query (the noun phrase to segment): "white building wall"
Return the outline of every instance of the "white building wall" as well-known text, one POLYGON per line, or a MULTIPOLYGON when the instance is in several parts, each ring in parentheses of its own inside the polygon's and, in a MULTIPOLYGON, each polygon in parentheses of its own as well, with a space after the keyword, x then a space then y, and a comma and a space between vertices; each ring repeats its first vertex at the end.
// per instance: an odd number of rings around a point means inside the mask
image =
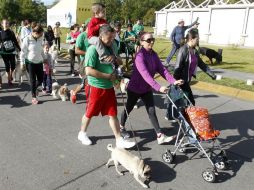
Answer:
POLYGON ((248 22, 246 33, 248 35, 245 40, 245 45, 248 46, 254 46, 254 9, 250 9, 249 13, 248 22))
POLYGON ((56 22, 60 22, 61 26, 61 27, 65 27, 69 28, 72 25, 76 23, 76 7, 72 8, 66 9, 47 9, 47 25, 52 25, 50 26, 54 27, 56 22))
POLYGON ((164 30, 165 32, 166 26, 166 13, 158 13, 156 19, 157 17, 156 24, 157 35, 165 35, 164 30))
MULTIPOLYGON (((165 15, 163 12, 157 13, 156 28, 158 35, 163 35, 163 30, 167 29, 166 36, 169 37, 173 29, 181 18, 185 20, 185 25, 187 25, 194 21, 198 16, 200 24, 199 27, 200 41, 205 41, 209 43, 216 44, 226 45, 237 44, 241 44, 242 40, 242 36, 244 31, 244 22, 245 14, 247 6, 232 7, 232 6, 222 8, 214 6, 210 7, 201 9, 191 9, 185 10, 177 9, 179 10, 173 9, 165 10, 165 15), (210 12, 211 14, 211 21, 210 18, 210 12)), ((243 45, 246 46, 254 47, 254 9, 252 5, 249 12, 248 19, 245 42, 243 45)))
POLYGON ((244 24, 245 9, 216 9, 212 10, 211 24, 210 29, 211 36, 209 38, 209 43, 220 44, 224 44, 228 45, 233 44, 239 44, 241 39, 242 32, 244 24))
POLYGON ((199 21, 198 21, 200 24, 198 28, 199 31, 200 41, 205 41, 207 40, 207 36, 209 27, 209 23, 210 15, 209 11, 202 12, 196 11, 197 12, 193 12, 193 18, 192 16, 193 20, 192 18, 193 22, 197 17, 199 17, 199 21))

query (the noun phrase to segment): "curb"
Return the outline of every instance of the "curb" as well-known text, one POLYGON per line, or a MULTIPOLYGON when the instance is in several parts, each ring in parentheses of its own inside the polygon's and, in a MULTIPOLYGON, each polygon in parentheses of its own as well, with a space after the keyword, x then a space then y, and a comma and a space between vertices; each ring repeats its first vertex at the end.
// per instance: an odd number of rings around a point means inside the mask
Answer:
POLYGON ((245 100, 254 101, 254 92, 238 89, 230 87, 219 85, 214 84, 200 81, 196 82, 196 83, 191 85, 194 89, 203 90, 220 94, 229 96, 240 99, 245 100))

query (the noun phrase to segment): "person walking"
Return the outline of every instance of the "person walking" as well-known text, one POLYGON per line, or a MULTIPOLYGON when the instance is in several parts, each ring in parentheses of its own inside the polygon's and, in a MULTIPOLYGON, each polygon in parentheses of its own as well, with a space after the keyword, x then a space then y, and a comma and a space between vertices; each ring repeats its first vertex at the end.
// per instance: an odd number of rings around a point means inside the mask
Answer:
POLYGON ((22 43, 25 37, 26 37, 31 34, 32 30, 31 25, 31 21, 28 19, 24 21, 24 25, 21 30, 20 35, 20 42, 22 43))
POLYGON ((33 30, 31 34, 24 38, 21 49, 20 57, 21 65, 23 68, 25 65, 29 73, 30 83, 31 92, 32 96, 32 103, 33 105, 38 104, 37 96, 38 96, 39 91, 38 87, 42 85, 43 79, 43 63, 44 59, 43 44, 43 37, 42 37, 44 32, 42 26, 38 25, 37 26, 33 28, 33 30))
MULTIPOLYGON (((193 94, 190 85, 191 80, 194 75, 195 78, 196 74, 197 68, 198 67, 214 80, 216 79, 216 76, 211 70, 202 60, 199 55, 198 51, 196 50, 197 44, 198 46, 199 38, 198 32, 196 29, 192 29, 188 31, 186 38, 186 42, 179 50, 179 52, 177 56, 174 74, 175 79, 182 79, 185 81, 184 82, 180 87, 187 96, 190 101, 195 106, 195 102, 193 94)), ((172 115, 172 103, 168 102, 166 115, 165 119, 169 120, 173 120, 172 115)), ((177 115, 173 117, 177 118, 177 115)))
POLYGON ((140 19, 138 19, 136 24, 133 26, 133 31, 137 34, 135 35, 140 36, 142 32, 143 34, 144 30, 143 21, 140 19))
POLYGON ((167 55, 165 66, 169 66, 170 62, 172 58, 180 47, 182 46, 180 45, 184 43, 184 39, 185 31, 193 26, 197 23, 199 18, 197 16, 197 19, 191 24, 187 26, 185 26, 185 23, 183 19, 181 19, 178 21, 178 25, 174 28, 171 34, 170 38, 173 44, 172 45, 172 49, 168 56, 167 55))
POLYGON ((75 44, 78 36, 80 35, 79 26, 78 24, 74 24, 70 29, 70 33, 67 34, 66 43, 70 44, 69 45, 69 49, 68 49, 70 56, 70 72, 71 76, 75 77, 75 59, 76 55, 78 57, 78 61, 80 62, 80 58, 79 55, 75 54, 75 44))
POLYGON ((81 91, 84 87, 86 82, 86 76, 84 70, 84 65, 85 55, 87 50, 89 46, 89 44, 87 36, 87 22, 84 26, 84 29, 85 31, 81 33, 78 37, 76 41, 75 48, 75 54, 79 55, 81 60, 79 67, 79 74, 81 79, 81 83, 75 87, 75 88, 70 91, 70 99, 73 104, 77 103, 76 102, 77 96, 76 98, 77 93, 81 91))
POLYGON ((60 27, 60 22, 56 22, 55 27, 53 29, 55 40, 55 44, 57 45, 58 49, 58 51, 60 51, 60 47, 61 39, 60 38, 62 34, 60 27))
POLYGON ((49 44, 49 49, 53 44, 54 39, 55 41, 54 33, 52 28, 50 25, 47 27, 47 31, 45 31, 44 36, 44 41, 47 42, 48 46, 49 44))
POLYGON ((16 47, 19 51, 21 50, 17 40, 15 34, 10 28, 9 22, 7 19, 3 19, 1 23, 1 24, 3 28, 0 32, 0 40, 1 48, 0 52, 4 62, 8 80, 8 85, 10 86, 14 85, 12 83, 13 77, 13 73, 15 69, 16 61, 15 62, 16 47))
MULTIPOLYGON (((119 122, 117 116, 117 105, 115 93, 113 86, 113 81, 117 80, 113 69, 111 65, 107 64, 101 64, 99 58, 95 45, 91 45, 87 50, 85 58, 85 68, 88 79, 88 85, 86 85, 86 91, 87 103, 86 112, 82 119, 81 127, 80 131, 78 135, 78 139, 85 145, 91 145, 92 142, 87 135, 87 129, 93 116, 97 116, 101 113, 102 116, 109 115, 109 124, 114 134, 116 141, 116 147, 121 148, 130 148, 135 146, 135 142, 131 142, 123 139, 120 134, 120 129, 119 122)), ((115 36, 113 28, 108 25, 105 25, 100 28, 99 34, 99 38, 108 51, 112 45, 115 36)))
POLYGON ((177 80, 177 81, 173 78, 162 64, 157 54, 153 49, 155 39, 151 33, 146 33, 141 36, 141 45, 143 46, 140 50, 136 55, 133 71, 132 75, 127 88, 127 101, 125 110, 122 111, 121 118, 121 135, 125 138, 127 138, 131 135, 126 131, 125 124, 127 119, 127 115, 132 111, 139 98, 141 98, 145 105, 151 123, 155 130, 157 138, 158 144, 168 143, 174 139, 174 135, 169 137, 164 134, 160 128, 155 109, 153 95, 153 90, 163 93, 167 92, 167 86, 162 86, 155 81, 153 77, 158 73, 171 84, 177 85, 182 84, 182 80, 177 80))

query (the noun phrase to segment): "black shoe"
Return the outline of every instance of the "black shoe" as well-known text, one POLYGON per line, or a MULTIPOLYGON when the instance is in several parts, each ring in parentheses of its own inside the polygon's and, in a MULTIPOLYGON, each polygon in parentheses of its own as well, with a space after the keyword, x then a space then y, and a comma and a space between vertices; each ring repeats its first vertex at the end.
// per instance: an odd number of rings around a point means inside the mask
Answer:
POLYGON ((125 128, 120 128, 120 132, 121 136, 125 139, 130 138, 130 134, 127 132, 125 128))

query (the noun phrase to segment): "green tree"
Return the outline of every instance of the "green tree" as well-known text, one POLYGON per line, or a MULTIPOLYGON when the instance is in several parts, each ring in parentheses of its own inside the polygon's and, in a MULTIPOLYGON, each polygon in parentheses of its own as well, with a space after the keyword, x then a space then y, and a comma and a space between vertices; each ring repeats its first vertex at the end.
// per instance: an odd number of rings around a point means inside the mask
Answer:
POLYGON ((2 2, 0 9, 0 15, 1 19, 4 19, 5 18, 11 21, 16 21, 20 20, 18 19, 20 15, 20 7, 18 3, 17 2, 13 0, 8 0, 10 1, 6 1, 2 2), (14 10, 16 11, 13 11, 14 10))
POLYGON ((20 20, 29 19, 34 20, 32 21, 42 22, 46 22, 47 17, 46 14, 46 6, 38 1, 26 0, 16 0, 20 6, 20 13, 21 13, 19 17, 20 20))
POLYGON ((145 16, 144 15, 143 19, 145 25, 153 26, 155 22, 155 11, 157 11, 153 8, 150 8, 147 12, 145 16))

